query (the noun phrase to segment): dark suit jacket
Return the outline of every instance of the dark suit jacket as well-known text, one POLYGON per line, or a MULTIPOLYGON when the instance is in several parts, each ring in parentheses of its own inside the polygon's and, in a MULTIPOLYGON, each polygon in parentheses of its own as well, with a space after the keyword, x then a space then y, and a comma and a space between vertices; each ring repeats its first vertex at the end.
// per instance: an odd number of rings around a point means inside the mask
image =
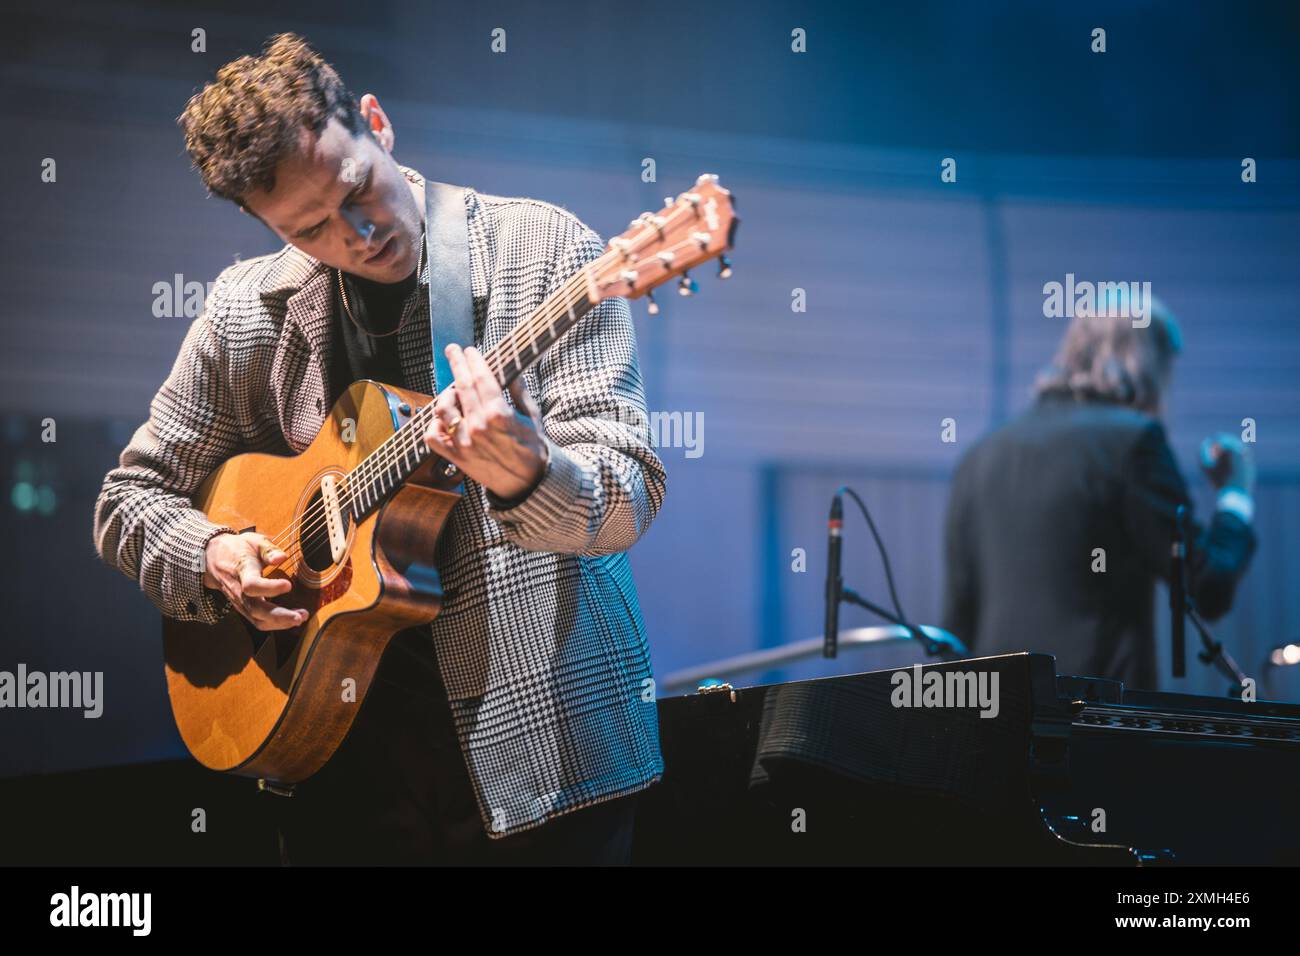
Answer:
MULTIPOLYGON (((944 627, 964 639, 979 656, 1031 649, 1056 655, 1059 673, 1120 679, 1130 686, 1156 688, 1156 647, 1153 627, 1155 577, 1169 578, 1177 504, 1191 502, 1160 422, 1128 408, 1045 398, 1014 421, 981 440, 960 463, 954 477, 946 529, 947 574, 944 627), (1093 570, 1097 548, 1104 549, 1105 573, 1093 570)), ((1253 530, 1232 513, 1217 512, 1207 529, 1193 523, 1188 562, 1188 594, 1204 617, 1212 619, 1226 613, 1256 544, 1253 530)))

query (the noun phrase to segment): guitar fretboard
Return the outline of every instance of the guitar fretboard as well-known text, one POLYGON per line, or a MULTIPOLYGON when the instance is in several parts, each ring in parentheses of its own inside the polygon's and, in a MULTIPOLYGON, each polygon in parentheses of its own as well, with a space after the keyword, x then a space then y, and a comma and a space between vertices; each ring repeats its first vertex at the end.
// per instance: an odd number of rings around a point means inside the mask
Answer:
MULTIPOLYGON (((535 362, 591 308, 585 271, 580 270, 542 304, 529 318, 518 325, 483 357, 504 389, 535 362)), ((355 520, 359 521, 387 501, 410 475, 434 454, 424 442, 423 437, 433 420, 433 402, 417 410, 410 420, 347 474, 345 495, 355 520)), ((451 383, 439 383, 444 389, 451 383)))

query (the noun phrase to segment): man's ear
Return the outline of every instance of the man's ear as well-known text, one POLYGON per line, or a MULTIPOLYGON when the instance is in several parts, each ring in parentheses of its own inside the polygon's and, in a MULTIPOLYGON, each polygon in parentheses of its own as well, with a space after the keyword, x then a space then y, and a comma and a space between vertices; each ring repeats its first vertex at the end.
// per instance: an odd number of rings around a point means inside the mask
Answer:
POLYGON ((391 153, 395 140, 395 136, 391 123, 374 95, 369 92, 362 96, 359 104, 361 113, 367 128, 373 135, 386 152, 391 153))
POLYGON ((236 204, 242 214, 254 218, 265 227, 279 238, 280 238, 261 216, 243 204, 237 202, 236 204))

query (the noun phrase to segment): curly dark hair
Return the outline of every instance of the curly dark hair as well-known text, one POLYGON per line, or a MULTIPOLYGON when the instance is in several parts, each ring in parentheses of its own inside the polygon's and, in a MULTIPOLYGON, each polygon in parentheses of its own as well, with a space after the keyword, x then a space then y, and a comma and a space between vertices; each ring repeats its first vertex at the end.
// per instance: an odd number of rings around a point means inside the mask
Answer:
POLYGON ((220 68, 215 79, 192 97, 177 121, 184 133, 186 148, 209 193, 237 202, 251 191, 274 189, 276 166, 286 153, 296 147, 302 127, 318 133, 335 117, 353 134, 366 128, 356 100, 335 71, 303 38, 289 32, 269 37, 261 57, 243 56, 220 68))

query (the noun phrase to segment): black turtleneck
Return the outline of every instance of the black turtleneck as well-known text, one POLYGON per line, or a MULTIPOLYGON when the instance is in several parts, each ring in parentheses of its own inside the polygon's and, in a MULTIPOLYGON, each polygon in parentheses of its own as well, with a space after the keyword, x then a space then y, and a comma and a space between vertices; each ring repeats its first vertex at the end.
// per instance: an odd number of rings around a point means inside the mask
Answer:
POLYGON ((335 342, 331 366, 331 404, 356 380, 367 378, 407 388, 397 346, 399 334, 376 338, 357 329, 358 324, 368 332, 382 334, 395 330, 401 321, 407 300, 418 287, 418 267, 407 278, 396 283, 380 283, 344 272, 343 279, 347 289, 347 301, 356 324, 349 318, 338 290, 337 279, 333 285, 335 342))

